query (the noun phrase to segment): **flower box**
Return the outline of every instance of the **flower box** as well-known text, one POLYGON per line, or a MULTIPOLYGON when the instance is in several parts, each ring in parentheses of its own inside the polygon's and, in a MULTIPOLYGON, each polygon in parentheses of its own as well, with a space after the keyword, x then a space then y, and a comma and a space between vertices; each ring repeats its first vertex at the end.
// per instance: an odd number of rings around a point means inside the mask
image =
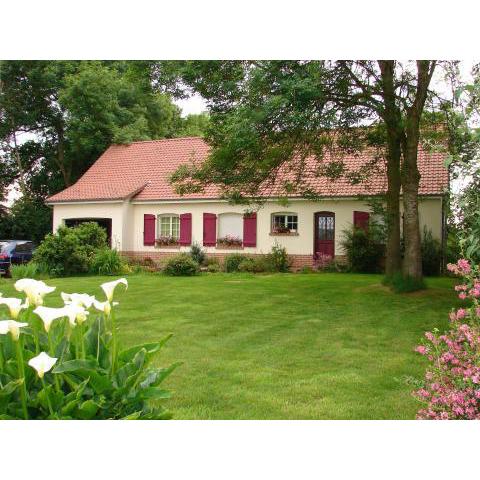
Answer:
POLYGON ((163 236, 158 238, 157 238, 155 242, 156 247, 161 248, 179 248, 180 246, 178 239, 168 236, 163 236))
POLYGON ((241 238, 231 235, 227 235, 224 237, 218 238, 216 244, 217 248, 230 249, 235 249, 242 248, 243 246, 243 241, 241 238))

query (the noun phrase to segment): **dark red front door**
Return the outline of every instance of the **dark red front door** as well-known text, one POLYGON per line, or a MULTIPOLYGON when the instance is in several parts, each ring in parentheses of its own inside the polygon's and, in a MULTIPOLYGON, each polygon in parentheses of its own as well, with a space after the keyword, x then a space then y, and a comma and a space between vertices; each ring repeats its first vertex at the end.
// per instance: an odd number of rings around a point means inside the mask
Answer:
POLYGON ((335 238, 335 214, 332 212, 317 212, 315 215, 315 256, 323 255, 327 255, 334 258, 335 250, 334 246, 335 238))

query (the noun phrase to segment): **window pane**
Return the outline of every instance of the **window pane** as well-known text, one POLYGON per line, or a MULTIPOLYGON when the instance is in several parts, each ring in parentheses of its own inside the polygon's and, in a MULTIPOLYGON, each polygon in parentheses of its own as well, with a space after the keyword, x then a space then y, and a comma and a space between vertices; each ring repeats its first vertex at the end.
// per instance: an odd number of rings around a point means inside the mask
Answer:
POLYGON ((172 224, 171 232, 171 236, 175 238, 176 239, 178 239, 179 235, 179 217, 171 217, 171 222, 172 220, 171 226, 172 224))

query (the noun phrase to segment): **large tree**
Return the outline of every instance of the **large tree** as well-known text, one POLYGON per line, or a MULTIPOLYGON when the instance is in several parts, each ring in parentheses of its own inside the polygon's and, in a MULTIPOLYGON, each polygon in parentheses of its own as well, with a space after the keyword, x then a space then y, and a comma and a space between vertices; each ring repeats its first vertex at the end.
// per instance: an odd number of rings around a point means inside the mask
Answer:
POLYGON ((132 141, 172 137, 193 132, 199 133, 206 122, 203 118, 183 119, 179 108, 173 104, 171 98, 152 83, 152 62, 102 61, 5 61, 0 63, 0 150, 2 154, 2 169, 8 169, 10 178, 15 175, 21 189, 43 197, 75 182, 111 143, 127 143, 132 141))
POLYGON ((202 134, 208 123, 208 115, 194 115, 182 119, 180 109, 173 103, 171 97, 153 78, 155 62, 139 61, 1 61, 0 66, 0 202, 4 199, 8 185, 18 185, 22 198, 7 216, 16 229, 9 234, 24 236, 33 235, 37 241, 51 228, 50 212, 43 202, 46 197, 74 183, 92 164, 111 143, 128 143, 132 141, 202 134), (29 210, 36 215, 35 227, 30 229, 29 210))
MULTIPOLYGON (((251 61, 187 62, 177 65, 181 82, 200 94, 207 100, 211 117, 211 126, 208 139, 214 150, 205 165, 181 169, 174 178, 180 191, 198 189, 211 182, 223 185, 226 195, 239 199, 241 194, 253 197, 265 182, 274 182, 278 171, 287 164, 295 171, 295 186, 291 180, 284 184, 286 195, 294 190, 306 196, 313 196, 302 176, 305 157, 312 156, 318 160, 318 175, 345 175, 340 161, 334 163, 335 168, 321 168, 326 153, 375 148, 382 152, 386 162, 388 186, 386 197, 388 229, 386 275, 391 275, 401 270, 400 229, 400 192, 403 187, 404 230, 405 246, 403 273, 418 280, 422 277, 418 207, 418 192, 420 176, 417 163, 417 155, 421 134, 421 124, 426 104, 433 108, 436 98, 429 89, 436 65, 435 61, 400 62, 389 60, 371 61, 251 61)), ((352 176, 352 182, 369 175, 364 171, 352 176)))

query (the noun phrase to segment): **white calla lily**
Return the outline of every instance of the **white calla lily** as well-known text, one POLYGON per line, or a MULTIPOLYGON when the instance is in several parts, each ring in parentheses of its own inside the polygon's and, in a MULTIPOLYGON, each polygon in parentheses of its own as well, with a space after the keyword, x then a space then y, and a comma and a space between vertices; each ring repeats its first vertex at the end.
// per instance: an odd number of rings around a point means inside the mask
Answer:
POLYGON ((45 282, 32 279, 28 279, 24 278, 17 281, 14 286, 17 291, 25 293, 30 304, 38 306, 43 304, 43 297, 47 294, 53 292, 57 287, 51 287, 45 284, 45 282))
POLYGON ((75 293, 69 294, 61 291, 61 296, 63 300, 66 305, 70 304, 74 304, 82 306, 88 309, 91 307, 96 297, 86 294, 81 294, 75 293))
POLYGON ((109 301, 101 302, 95 300, 94 303, 94 307, 98 310, 102 312, 106 315, 108 316, 110 315, 112 306, 115 306, 119 304, 118 302, 113 302, 112 305, 109 301))
POLYGON ((49 355, 42 351, 40 354, 33 358, 28 361, 28 365, 36 370, 39 378, 43 378, 44 374, 52 369, 58 359, 54 357, 50 357, 49 355))
POLYGON ((112 303, 115 288, 120 284, 124 284, 127 290, 128 286, 128 281, 124 278, 120 278, 120 279, 110 282, 105 283, 101 285, 102 290, 104 291, 108 301, 112 303))
POLYGON ((6 334, 10 333, 14 341, 18 341, 20 334, 20 328, 28 326, 28 323, 20 322, 13 320, 2 320, 0 323, 0 334, 6 334))
POLYGON ((21 310, 29 307, 28 298, 22 305, 22 300, 12 297, 13 298, 3 297, 0 296, 0 304, 5 304, 9 309, 11 318, 17 319, 19 315, 21 310))
POLYGON ((48 334, 51 325, 54 320, 64 317, 68 316, 68 312, 67 312, 65 307, 57 308, 46 307, 42 306, 38 306, 33 312, 39 316, 43 322, 45 330, 48 334))
POLYGON ((67 304, 64 308, 65 314, 68 318, 71 325, 74 326, 77 324, 81 324, 85 322, 89 313, 82 305, 74 304, 67 304))

